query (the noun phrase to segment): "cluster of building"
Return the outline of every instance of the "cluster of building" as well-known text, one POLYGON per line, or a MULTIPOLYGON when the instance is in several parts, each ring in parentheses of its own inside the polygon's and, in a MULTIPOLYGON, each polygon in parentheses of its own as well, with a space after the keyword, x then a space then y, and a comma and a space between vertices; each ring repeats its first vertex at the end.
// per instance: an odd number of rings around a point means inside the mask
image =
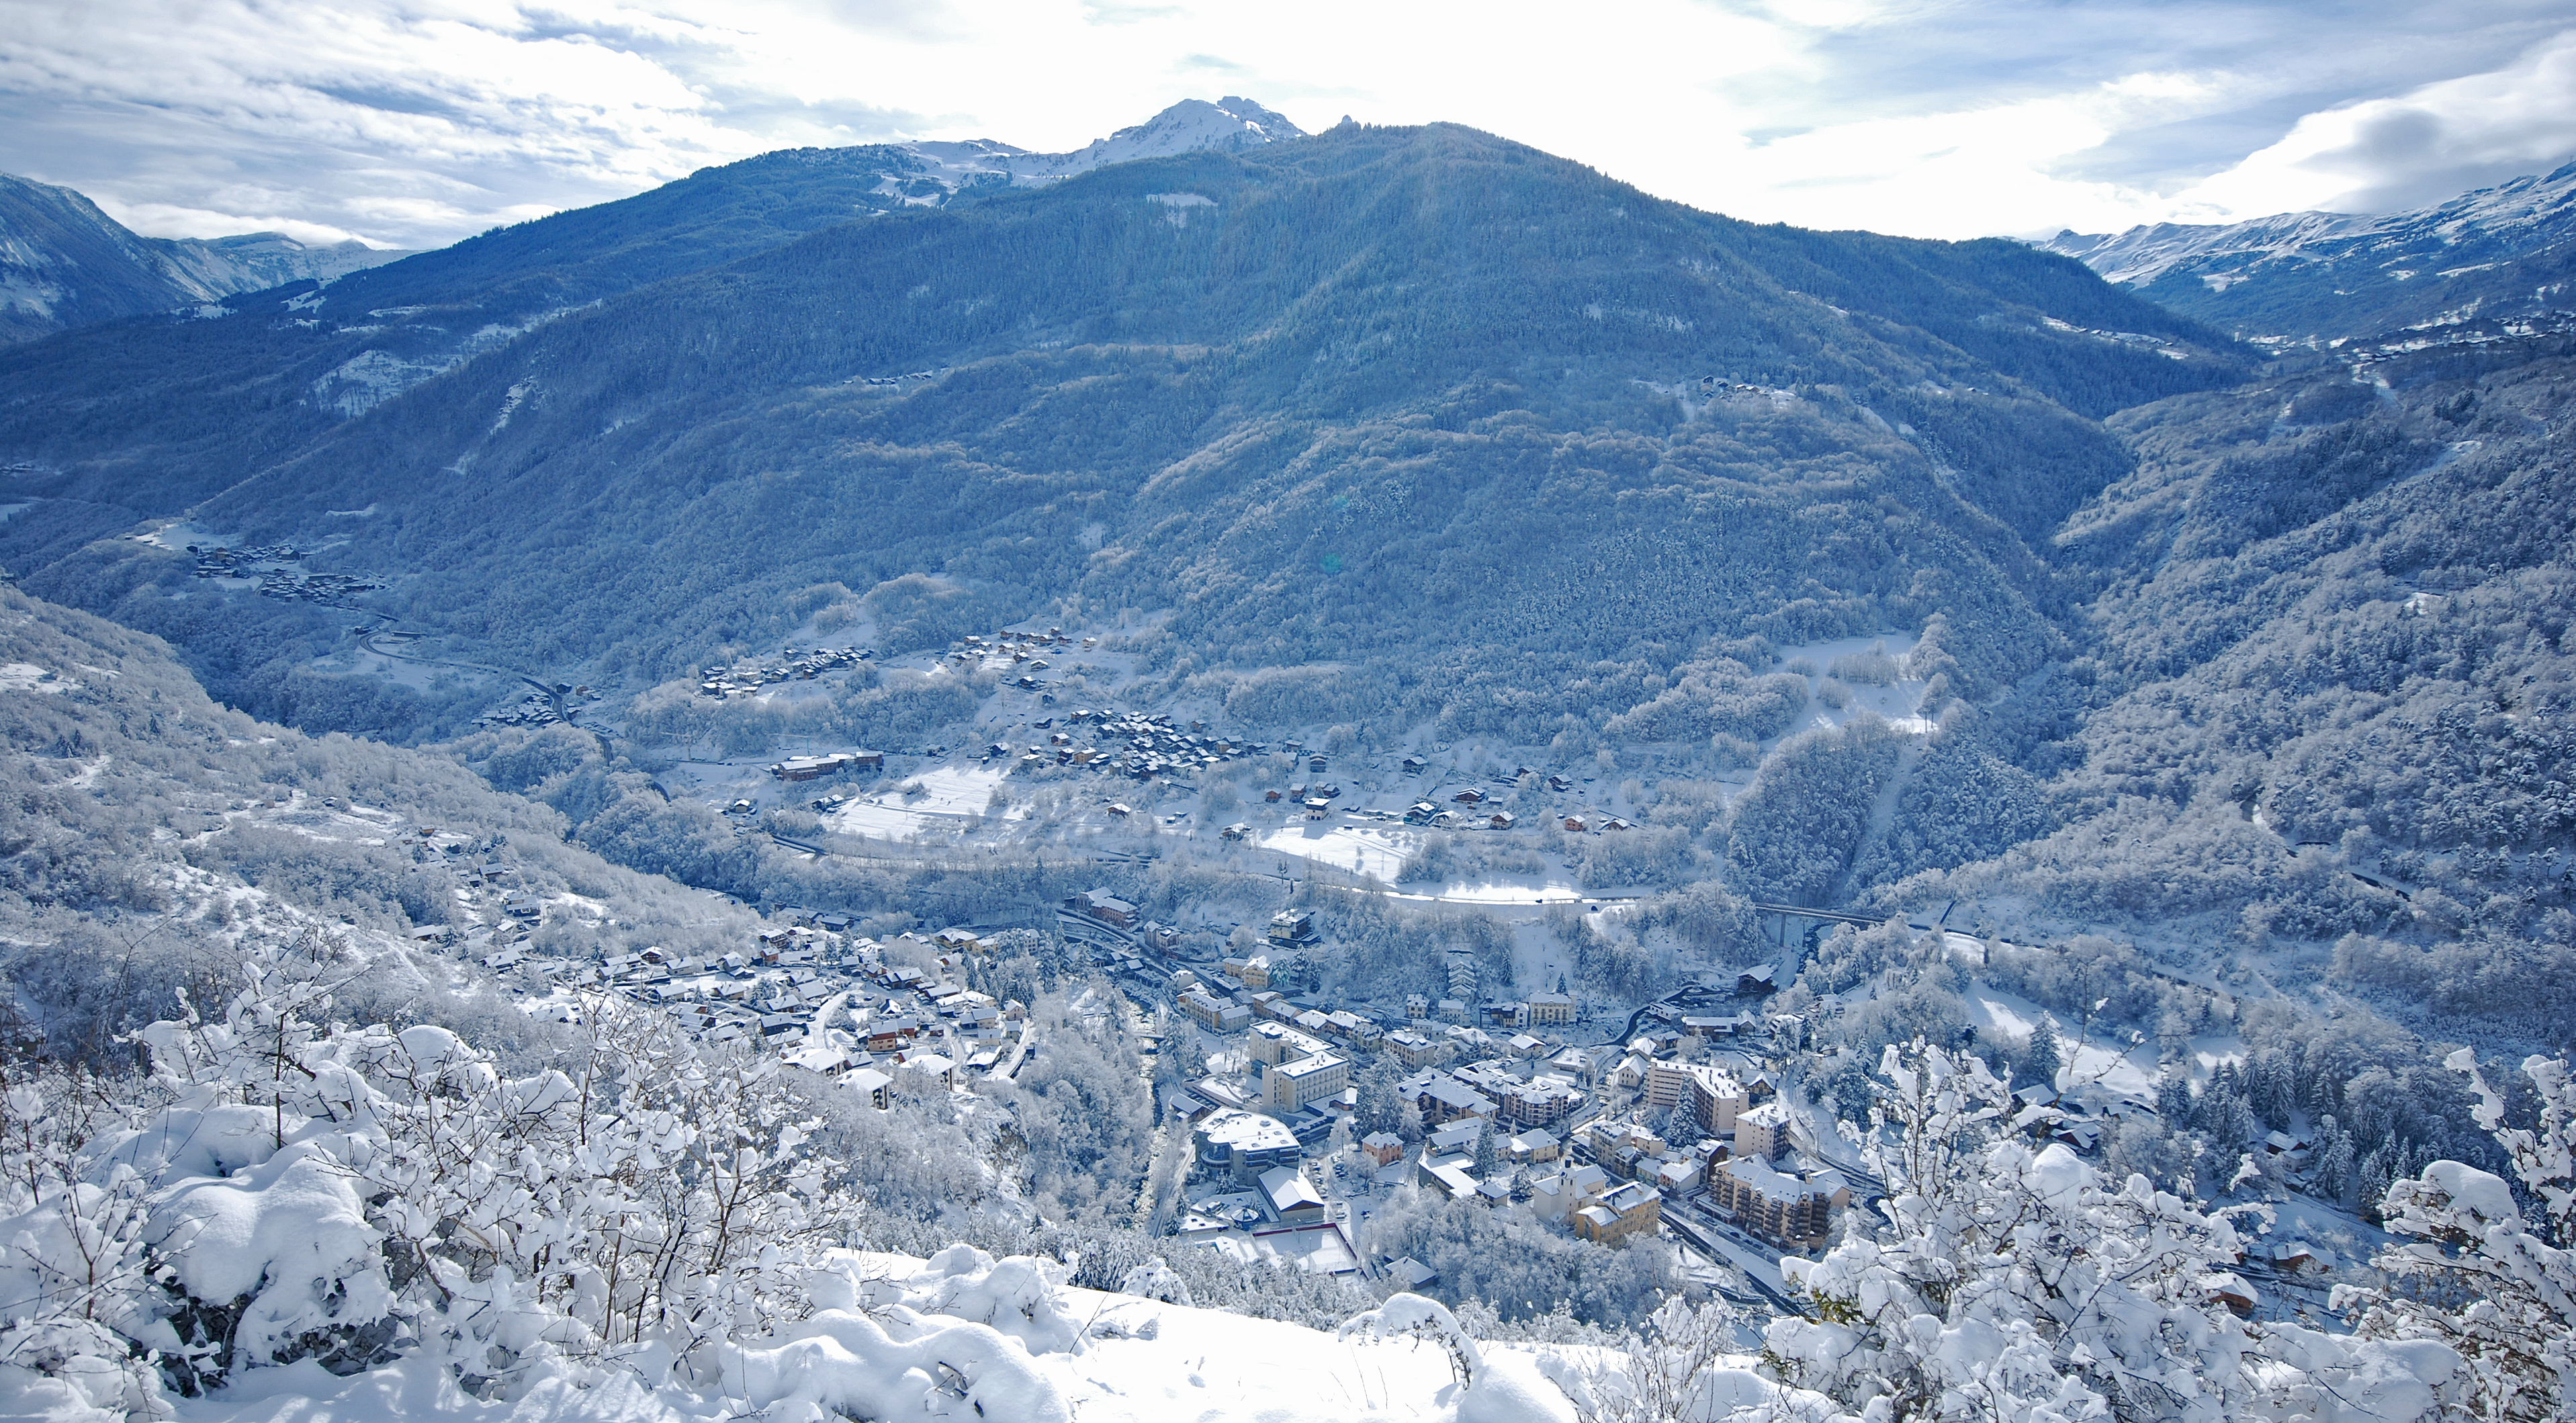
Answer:
POLYGON ((1020 769, 1034 769, 1049 765, 1092 767, 1147 781, 1158 776, 1196 775, 1232 759, 1265 752, 1268 747, 1208 733, 1205 722, 1177 726, 1171 716, 1078 709, 1064 718, 1065 728, 1055 729, 1053 717, 1038 726, 1048 731, 1046 746, 1029 749, 1017 758, 1020 769))
POLYGON ((205 546, 189 544, 185 550, 197 558, 193 575, 200 578, 250 578, 260 576, 271 565, 299 562, 308 556, 306 552, 285 544, 256 546, 237 549, 226 546, 205 546))
POLYGON ((827 672, 849 667, 874 658, 874 650, 851 647, 800 650, 792 646, 782 649, 782 660, 774 662, 745 662, 713 673, 699 683, 699 695, 720 699, 749 696, 758 693, 763 687, 795 680, 812 680, 827 672))
POLYGON ((265 545, 236 549, 225 546, 191 545, 186 550, 197 557, 193 572, 197 578, 258 578, 260 595, 287 601, 326 602, 388 587, 384 579, 349 574, 302 574, 280 565, 301 562, 308 554, 290 545, 265 545))
MULTIPOLYGON (((1074 647, 1075 639, 1052 626, 1044 633, 1002 633, 989 638, 979 635, 966 637, 952 644, 947 656, 953 661, 989 669, 999 668, 1020 673, 1009 684, 1022 690, 1037 691, 1044 687, 1035 674, 1052 666, 1040 654, 1074 647)), ((997 745, 989 750, 986 760, 1006 753, 1008 748, 997 745)), ((1085 650, 1097 646, 1097 637, 1087 637, 1079 642, 1085 650)), ((1050 693, 1043 699, 1051 704, 1055 697, 1050 693)))
POLYGON ((1189 1208, 1177 1223, 1177 1234, 1186 1241, 1228 1251, 1247 1263, 1264 1260, 1325 1274, 1346 1274, 1361 1268, 1343 1209, 1335 1207, 1307 1174, 1303 1156, 1304 1143, 1275 1116, 1239 1108, 1218 1108, 1205 1113, 1193 1126, 1194 1155, 1189 1208))
MULTIPOLYGON (((569 719, 565 713, 557 711, 553 699, 541 693, 530 692, 518 702, 499 710, 477 718, 477 724, 489 726, 518 726, 536 728, 564 722, 569 719)), ((568 707, 565 711, 577 713, 579 708, 568 707)))
POLYGON ((919 381, 928 380, 947 373, 951 368, 940 367, 890 376, 852 377, 844 384, 887 387, 898 386, 906 381, 919 381))
POLYGON ((329 602, 389 587, 385 579, 370 576, 347 574, 321 574, 302 576, 281 569, 262 574, 258 591, 262 596, 286 601, 329 602))
MULTIPOLYGON (((964 1078, 1014 1070, 1026 1011, 1018 1002, 998 1002, 959 981, 963 967, 976 957, 1028 948, 1032 930, 1003 930, 982 935, 959 928, 880 941, 853 933, 849 916, 793 908, 777 911, 756 939, 734 951, 695 957, 653 947, 594 958, 534 952, 528 932, 547 902, 528 887, 519 868, 475 854, 478 847, 461 842, 445 845, 461 899, 481 923, 419 930, 414 939, 452 943, 538 1012, 573 1022, 585 993, 607 993, 663 1011, 694 1037, 711 1044, 737 1043, 777 1051, 791 1064, 845 1078, 881 1107, 908 1081, 927 1089, 954 1085, 964 1078)), ((443 836, 428 830, 423 837, 434 846, 443 836)))
MULTIPOLYGON (((1852 1187, 1834 1171, 1795 1164, 1792 1120, 1762 1073, 1745 1077, 1716 1063, 1665 1057, 1682 1043, 1642 1037, 1624 1049, 1565 1048, 1541 1060, 1549 1045, 1525 1033, 1512 1039, 1510 1055, 1416 1074, 1399 1087, 1429 1133, 1413 1163, 1417 1181, 1461 1201, 1526 1204, 1544 1219, 1561 1220, 1583 1237, 1610 1244, 1659 1223, 1663 1201, 1675 1200, 1787 1250, 1813 1247, 1825 1240, 1833 1212, 1849 1204, 1852 1187), (1630 1095, 1632 1110, 1621 1115, 1584 1118, 1596 1087, 1630 1095), (1495 1170, 1479 1176, 1474 1164, 1480 1144, 1490 1144, 1495 1170), (1671 1122, 1672 1140, 1647 1123, 1671 1122)), ((1402 1139, 1382 1132, 1363 1140, 1363 1151, 1382 1166, 1403 1155, 1402 1139)))

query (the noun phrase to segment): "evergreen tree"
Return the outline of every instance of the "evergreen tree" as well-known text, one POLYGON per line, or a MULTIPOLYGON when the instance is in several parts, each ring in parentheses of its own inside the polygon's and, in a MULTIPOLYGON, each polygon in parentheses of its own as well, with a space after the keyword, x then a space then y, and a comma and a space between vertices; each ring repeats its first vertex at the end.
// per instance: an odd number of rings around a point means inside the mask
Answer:
POLYGON ((2315 1194, 2339 1206, 2349 1208, 2354 1198, 2358 1170, 2353 1140, 2350 1134, 2342 1130, 2335 1117, 2328 1115, 2323 1119, 2311 1173, 2315 1194))
POLYGON ((2168 1128, 2178 1130, 2188 1126, 2193 1116, 2194 1100, 2189 1083, 2189 1071, 2184 1063, 2170 1063, 2159 1077, 2156 1086, 2156 1109, 2168 1128))
POLYGON ((1379 1054, 1362 1072, 1357 1083, 1357 1097, 1355 1108, 1358 1129, 1364 1134, 1386 1131, 1401 1131, 1404 1108, 1398 1090, 1397 1065, 1390 1054, 1379 1054))
POLYGON ((1473 1173, 1480 1181, 1491 1177, 1498 1169, 1500 1162, 1499 1152, 1496 1141, 1497 1132, 1489 1119, 1479 1134, 1474 1154, 1473 1173))
POLYGON ((2017 1076, 2022 1083, 2055 1090, 2063 1065, 2061 1048, 2055 1031, 2053 1018, 2044 1018, 2032 1031, 2017 1076))
POLYGON ((1869 1109, 1876 1096, 1876 1087, 1858 1053, 1845 1053, 1825 1083, 1825 1094, 1832 1105, 1837 1120, 1858 1123, 1867 1122, 1869 1109))

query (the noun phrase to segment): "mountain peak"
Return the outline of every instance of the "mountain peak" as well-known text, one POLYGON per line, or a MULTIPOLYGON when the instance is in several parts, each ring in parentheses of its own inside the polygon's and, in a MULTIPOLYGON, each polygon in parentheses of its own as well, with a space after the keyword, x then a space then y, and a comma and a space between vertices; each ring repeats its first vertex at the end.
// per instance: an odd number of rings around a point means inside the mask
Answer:
POLYGON ((1214 102, 1192 98, 1173 104, 1146 121, 1116 131, 1077 150, 1061 153, 1036 153, 988 140, 953 142, 919 141, 902 146, 928 165, 926 174, 950 190, 998 177, 1022 185, 1056 181, 1111 164, 1204 151, 1241 151, 1309 135, 1285 116, 1253 100, 1228 95, 1214 102))
POLYGON ((33 338, 86 323, 204 303, 301 279, 328 278, 397 259, 407 252, 374 250, 352 241, 328 247, 309 246, 277 232, 260 232, 210 239, 153 238, 136 235, 76 190, 0 173, 0 344, 33 338))

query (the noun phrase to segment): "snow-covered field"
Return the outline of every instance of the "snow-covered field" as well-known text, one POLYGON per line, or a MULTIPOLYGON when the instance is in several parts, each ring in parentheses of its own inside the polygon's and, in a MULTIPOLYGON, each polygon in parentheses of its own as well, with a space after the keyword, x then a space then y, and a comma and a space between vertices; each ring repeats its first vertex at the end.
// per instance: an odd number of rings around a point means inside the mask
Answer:
MULTIPOLYGON (((939 767, 915 778, 926 794, 916 798, 899 794, 893 787, 846 805, 826 817, 826 828, 835 833, 897 840, 911 837, 926 829, 953 830, 988 813, 993 792, 1008 775, 1005 769, 972 765, 939 767)), ((1023 808, 1013 808, 1003 818, 1025 813, 1023 808)))
POLYGON ((1408 832, 1341 826, 1323 830, 1294 825, 1271 832, 1258 841, 1260 848, 1301 857, 1360 874, 1372 874, 1393 883, 1406 858, 1417 848, 1420 838, 1408 832))
MULTIPOLYGON (((2071 1091, 2077 1084, 2095 1084, 2109 1092, 2150 1102, 2154 1098, 2156 1078, 2160 1068, 2154 1043, 2132 1044, 2117 1042, 2103 1035, 2079 1036, 2078 1025, 2061 1021, 2056 1023, 2065 1062, 2059 1083, 2071 1091)), ((2010 1040, 2026 1039, 2043 1017, 2041 1009, 2024 999, 1977 981, 1964 996, 1969 1022, 1983 1034, 2010 1040)))
MULTIPOLYGON (((1864 709, 1883 718, 1900 733, 1927 734, 1935 728, 1932 722, 1916 714, 1927 684, 1922 680, 1900 677, 1883 686, 1844 679, 1850 695, 1848 704, 1841 709, 1829 708, 1820 701, 1810 703, 1807 714, 1791 732, 1839 726, 1864 709)), ((1919 639, 1911 635, 1891 633, 1812 643, 1779 650, 1784 663, 1804 658, 1826 676, 1837 659, 1865 654, 1875 648, 1902 667, 1919 639)))

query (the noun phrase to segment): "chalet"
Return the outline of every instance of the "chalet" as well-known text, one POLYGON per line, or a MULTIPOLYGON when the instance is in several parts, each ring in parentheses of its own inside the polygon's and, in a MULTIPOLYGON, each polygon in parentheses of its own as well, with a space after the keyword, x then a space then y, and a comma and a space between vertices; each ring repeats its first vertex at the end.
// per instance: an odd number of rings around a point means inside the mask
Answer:
POLYGON ((1587 822, 1579 816, 1568 816, 1562 820, 1562 830, 1571 833, 1585 833, 1589 828, 1587 822))
POLYGON ((1563 774, 1551 774, 1546 779, 1547 788, 1552 791, 1563 792, 1571 789, 1573 782, 1563 774))
POLYGON ((1492 813, 1488 819, 1489 828, 1497 830, 1508 830, 1515 826, 1515 817, 1508 811, 1498 811, 1492 813))
POLYGON ((1247 839, 1253 834, 1253 827, 1246 823, 1238 822, 1224 827, 1220 834, 1222 839, 1229 841, 1242 841, 1247 839))
POLYGON ((874 1068, 861 1067, 848 1070, 840 1078, 847 1088, 866 1097, 871 1106, 879 1110, 887 1110, 892 1106, 891 1091, 893 1080, 889 1074, 874 1068))
POLYGON ((2241 1278, 2230 1272, 2216 1272, 2199 1277, 2199 1283, 2204 1299, 2222 1305, 2240 1317, 2250 1316, 2260 1301, 2256 1291, 2241 1278))
POLYGON ((900 1064, 905 1073, 915 1075, 926 1083, 945 1089, 956 1086, 956 1066, 950 1058, 936 1053, 913 1053, 905 1055, 900 1064))
POLYGON ((1428 761, 1417 755, 1407 755, 1400 763, 1403 773, 1409 775, 1421 775, 1428 769, 1428 761))
POLYGON ((1418 1291, 1427 1288, 1440 1278, 1438 1272, 1408 1256, 1388 1262, 1383 1268, 1383 1277, 1396 1282, 1403 1290, 1418 1291))
POLYGON ((1640 1232, 1651 1235, 1660 1227, 1661 1194, 1652 1187, 1631 1181, 1608 1192, 1594 1203, 1572 1212, 1575 1234, 1596 1244, 1615 1245, 1640 1232))
POLYGON ((1405 823, 1415 825, 1429 824, 1440 812, 1437 806, 1429 802, 1416 802, 1408 808, 1404 814, 1405 823))
POLYGON ((1453 803, 1472 805, 1481 804, 1487 797, 1481 789, 1472 786, 1455 793, 1452 797, 1453 803))

